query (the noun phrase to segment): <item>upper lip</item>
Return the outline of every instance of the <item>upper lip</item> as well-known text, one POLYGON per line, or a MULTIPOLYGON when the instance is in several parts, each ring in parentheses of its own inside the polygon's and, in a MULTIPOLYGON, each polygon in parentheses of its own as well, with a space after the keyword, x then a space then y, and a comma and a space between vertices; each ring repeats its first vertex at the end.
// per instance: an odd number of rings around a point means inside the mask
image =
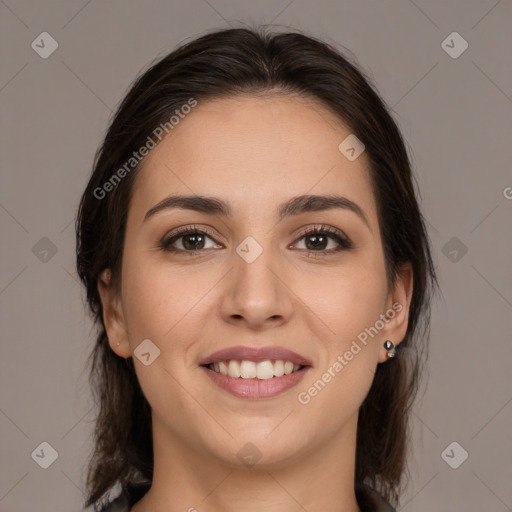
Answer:
POLYGON ((257 348, 244 346, 237 346, 219 350, 200 360, 199 365, 203 366, 224 361, 235 360, 244 360, 258 362, 269 360, 279 360, 288 361, 303 366, 311 366, 311 362, 306 358, 294 352, 283 347, 274 346, 260 347, 257 348))

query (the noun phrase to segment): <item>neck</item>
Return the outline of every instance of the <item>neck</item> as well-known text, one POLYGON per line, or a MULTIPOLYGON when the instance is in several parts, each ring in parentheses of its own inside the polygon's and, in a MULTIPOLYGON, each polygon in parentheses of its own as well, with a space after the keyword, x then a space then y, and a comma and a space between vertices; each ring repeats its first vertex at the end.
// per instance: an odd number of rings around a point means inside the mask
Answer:
POLYGON ((230 509, 239 512, 295 512, 299 510, 319 510, 337 512, 359 512, 354 489, 354 477, 357 416, 346 424, 344 429, 322 446, 306 449, 286 460, 263 466, 257 464, 251 467, 244 467, 239 464, 220 461, 218 457, 206 455, 203 447, 189 446, 171 435, 161 422, 153 416, 154 472, 152 485, 146 496, 132 508, 130 512, 201 512, 205 510, 212 512, 223 512, 230 509))

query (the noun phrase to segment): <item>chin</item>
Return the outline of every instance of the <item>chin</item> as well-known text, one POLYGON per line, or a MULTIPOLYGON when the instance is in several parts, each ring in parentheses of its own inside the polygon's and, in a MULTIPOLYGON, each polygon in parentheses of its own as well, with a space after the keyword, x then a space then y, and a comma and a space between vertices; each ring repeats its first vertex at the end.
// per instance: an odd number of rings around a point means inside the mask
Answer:
POLYGON ((220 450, 217 444, 213 449, 214 455, 230 468, 235 469, 247 468, 250 469, 273 470, 283 468, 292 463, 296 459, 300 457, 302 452, 298 438, 281 433, 276 432, 268 436, 268 430, 264 432, 254 433, 252 435, 245 433, 230 440, 229 445, 220 450), (283 439, 288 441, 284 444, 283 439))

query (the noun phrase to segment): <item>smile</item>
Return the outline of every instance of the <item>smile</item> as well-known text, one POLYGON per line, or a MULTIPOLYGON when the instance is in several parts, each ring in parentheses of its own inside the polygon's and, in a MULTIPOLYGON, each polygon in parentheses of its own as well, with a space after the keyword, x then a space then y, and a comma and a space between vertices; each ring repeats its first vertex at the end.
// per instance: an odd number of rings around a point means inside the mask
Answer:
POLYGON ((243 360, 243 361, 230 360, 225 362, 212 363, 200 367, 217 387, 238 398, 251 399, 263 399, 276 397, 296 386, 304 377, 312 366, 303 366, 280 360, 272 361, 268 360, 257 363, 252 361, 243 360))
POLYGON ((244 360, 241 361, 233 360, 211 363, 207 368, 223 375, 228 375, 233 378, 254 379, 265 380, 291 374, 299 370, 304 367, 290 361, 276 360, 277 361, 266 360, 259 362, 244 360))
POLYGON ((299 383, 312 366, 311 360, 284 347, 274 346, 259 347, 241 346, 236 346, 223 349, 207 356, 199 361, 199 366, 211 380, 215 384, 223 390, 239 398, 254 399, 271 398, 285 392, 299 383))

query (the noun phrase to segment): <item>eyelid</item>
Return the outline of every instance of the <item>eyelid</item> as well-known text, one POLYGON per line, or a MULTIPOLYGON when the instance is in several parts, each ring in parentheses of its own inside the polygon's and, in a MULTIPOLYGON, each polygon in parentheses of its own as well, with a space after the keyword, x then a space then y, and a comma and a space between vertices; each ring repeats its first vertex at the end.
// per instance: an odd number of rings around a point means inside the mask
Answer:
MULTIPOLYGON (((165 249, 169 244, 172 239, 178 239, 187 234, 194 233, 203 233, 209 237, 217 243, 218 243, 216 239, 217 235, 211 230, 207 227, 202 226, 200 227, 194 224, 180 227, 166 234, 162 239, 159 245, 160 245, 165 249)), ((175 252, 186 252, 184 251, 178 250, 175 252)), ((193 252, 191 251, 185 251, 188 252, 193 252)))
POLYGON ((299 239, 307 235, 318 233, 322 233, 326 234, 335 235, 342 239, 346 243, 350 244, 351 242, 350 238, 341 230, 337 228, 325 224, 321 224, 320 227, 318 225, 312 226, 308 226, 302 229, 297 236, 299 239))
MULTIPOLYGON (((330 238, 335 240, 340 245, 335 249, 316 251, 305 249, 307 253, 318 253, 319 256, 332 254, 353 248, 353 244, 350 238, 341 230, 325 224, 311 226, 311 225, 305 227, 296 235, 296 239, 291 245, 293 246, 306 236, 310 236, 316 234, 327 234, 330 238)), ((195 233, 201 233, 206 235, 210 238, 217 244, 219 243, 216 239, 217 235, 207 227, 199 227, 195 224, 178 228, 165 235, 159 244, 161 248, 169 252, 194 254, 206 251, 202 249, 191 251, 185 251, 181 249, 168 249, 171 243, 188 234, 195 233)))

